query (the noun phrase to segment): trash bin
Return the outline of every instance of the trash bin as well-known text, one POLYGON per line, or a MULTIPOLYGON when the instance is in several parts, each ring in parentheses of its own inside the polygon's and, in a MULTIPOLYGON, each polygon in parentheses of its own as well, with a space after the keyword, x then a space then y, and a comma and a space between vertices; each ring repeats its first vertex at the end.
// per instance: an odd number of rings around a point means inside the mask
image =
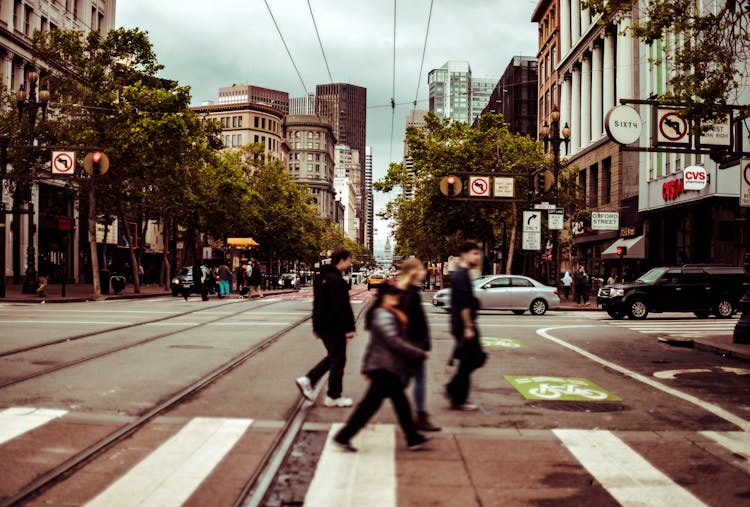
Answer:
POLYGON ((126 277, 119 275, 115 275, 110 278, 112 289, 117 295, 124 290, 126 283, 126 277))
POLYGON ((110 280, 110 272, 106 269, 101 269, 100 272, 100 286, 101 294, 109 294, 110 280))

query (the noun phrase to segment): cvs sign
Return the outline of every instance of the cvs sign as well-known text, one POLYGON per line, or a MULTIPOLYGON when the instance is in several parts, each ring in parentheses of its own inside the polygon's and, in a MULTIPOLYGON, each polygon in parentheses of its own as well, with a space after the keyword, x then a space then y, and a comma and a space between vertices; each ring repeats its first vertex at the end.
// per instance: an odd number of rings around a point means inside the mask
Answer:
POLYGON ((684 190, 701 190, 705 188, 708 182, 708 176, 706 171, 703 167, 697 166, 690 166, 683 169, 684 190))

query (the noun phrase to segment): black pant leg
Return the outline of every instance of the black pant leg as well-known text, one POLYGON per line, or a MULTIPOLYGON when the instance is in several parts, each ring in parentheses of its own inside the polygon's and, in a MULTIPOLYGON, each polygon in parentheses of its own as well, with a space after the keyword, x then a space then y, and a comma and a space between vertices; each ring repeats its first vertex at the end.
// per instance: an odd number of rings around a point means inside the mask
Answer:
POLYGON ((328 353, 330 369, 329 374, 327 395, 334 400, 342 396, 344 370, 346 362, 346 352, 347 340, 345 335, 332 335, 334 336, 325 337, 324 340, 328 353))
POLYGON ((387 391, 387 397, 390 399, 402 430, 405 435, 409 445, 416 443, 419 436, 412 417, 411 406, 404 392, 404 387, 400 378, 396 375, 390 372, 377 372, 383 377, 383 384, 387 391))
POLYGON ((459 361, 459 367, 447 387, 449 395, 451 396, 451 402, 453 407, 458 407, 466 402, 470 388, 470 375, 474 368, 470 364, 470 362, 462 358, 459 361))
POLYGON ((377 374, 380 372, 374 372, 370 375, 371 381, 363 399, 358 404, 354 411, 347 422, 335 436, 336 440, 343 442, 347 442, 359 432, 379 409, 388 392, 387 386, 383 386, 383 379, 377 374))
POLYGON ((320 379, 325 373, 329 371, 330 365, 329 355, 327 355, 317 363, 306 375, 310 381, 313 387, 315 386, 320 379))

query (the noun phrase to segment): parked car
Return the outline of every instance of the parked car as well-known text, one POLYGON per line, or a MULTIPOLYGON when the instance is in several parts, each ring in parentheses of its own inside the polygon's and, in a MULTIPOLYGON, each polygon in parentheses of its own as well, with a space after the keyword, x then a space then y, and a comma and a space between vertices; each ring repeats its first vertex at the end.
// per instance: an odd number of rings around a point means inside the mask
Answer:
POLYGON ((294 273, 283 273, 277 283, 280 289, 292 289, 299 290, 300 286, 300 280, 298 276, 294 273))
POLYGON ((652 269, 632 283, 617 284, 600 288, 597 297, 597 303, 614 319, 622 319, 625 315, 632 319, 645 319, 650 312, 693 312, 698 318, 706 318, 713 314, 720 318, 730 318, 735 312, 742 294, 744 274, 742 268, 728 265, 686 265, 681 267, 658 267, 652 269))
POLYGON ((386 282, 387 279, 385 275, 381 273, 374 273, 369 276, 367 280, 367 286, 370 291, 372 287, 376 287, 386 282))
MULTIPOLYGON (((493 275, 483 277, 474 281, 474 294, 478 301, 480 309, 510 310, 517 315, 521 315, 528 311, 534 315, 544 315, 548 309, 554 310, 559 309, 560 301, 557 289, 545 285, 531 278, 518 275, 493 275)), ((437 291, 433 297, 433 305, 445 307, 446 310, 450 310, 450 288, 437 291)))
MULTIPOLYGON (((173 296, 181 295, 185 287, 189 288, 191 293, 196 292, 192 290, 194 285, 193 282, 193 270, 192 266, 187 266, 182 268, 176 276, 172 280, 170 284, 171 291, 173 296)), ((205 266, 201 266, 202 271, 204 280, 209 268, 205 266)))

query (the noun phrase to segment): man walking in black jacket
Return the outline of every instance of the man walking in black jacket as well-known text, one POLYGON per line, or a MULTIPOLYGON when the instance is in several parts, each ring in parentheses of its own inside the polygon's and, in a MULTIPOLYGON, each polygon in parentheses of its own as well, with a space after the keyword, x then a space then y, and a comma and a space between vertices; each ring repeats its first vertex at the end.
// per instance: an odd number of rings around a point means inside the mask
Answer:
POLYGON ((313 332, 322 340, 327 352, 326 356, 305 375, 296 379, 296 383, 302 394, 309 400, 313 401, 313 388, 324 374, 329 370, 328 389, 324 404, 328 407, 347 407, 352 405, 352 398, 342 397, 342 383, 346 357, 347 340, 353 338, 355 333, 355 323, 352 309, 349 299, 349 286, 341 274, 351 267, 351 253, 344 248, 338 248, 331 254, 331 263, 322 267, 320 273, 314 282, 313 321, 313 332))

